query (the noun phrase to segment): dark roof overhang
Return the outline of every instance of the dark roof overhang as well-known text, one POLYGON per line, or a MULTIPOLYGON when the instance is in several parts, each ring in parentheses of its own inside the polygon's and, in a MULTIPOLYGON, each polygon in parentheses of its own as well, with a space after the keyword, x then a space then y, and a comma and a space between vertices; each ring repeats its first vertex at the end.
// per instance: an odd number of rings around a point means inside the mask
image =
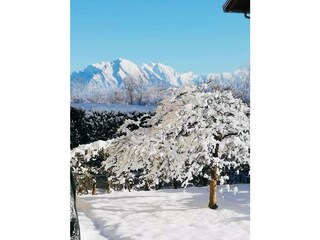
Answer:
POLYGON ((223 10, 224 12, 235 13, 244 13, 245 15, 250 14, 250 0, 227 0, 223 6, 223 10))

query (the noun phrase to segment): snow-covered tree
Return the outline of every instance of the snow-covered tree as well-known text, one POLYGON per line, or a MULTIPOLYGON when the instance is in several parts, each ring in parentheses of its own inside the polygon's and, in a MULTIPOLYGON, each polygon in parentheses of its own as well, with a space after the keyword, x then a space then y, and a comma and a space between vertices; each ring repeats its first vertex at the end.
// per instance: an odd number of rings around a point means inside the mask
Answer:
POLYGON ((210 88, 215 89, 230 89, 233 93, 236 96, 242 99, 245 103, 250 104, 250 66, 247 66, 240 69, 239 69, 232 73, 214 74, 209 74, 204 82, 206 82, 210 88))
MULTIPOLYGON (((156 114, 146 122, 152 127, 146 128, 140 128, 132 132, 127 127, 140 124, 130 119, 120 128, 126 135, 114 140, 107 149, 108 156, 104 162, 106 169, 111 169, 114 174, 119 177, 127 174, 133 170, 143 169, 143 180, 154 185, 162 181, 178 180, 182 182, 185 187, 194 176, 204 175, 203 168, 208 167, 212 169, 211 176, 213 185, 218 178, 219 172, 222 168, 238 167, 240 164, 249 163, 249 107, 239 99, 233 97, 230 91, 201 92, 194 88, 175 90, 174 97, 163 100, 157 109, 156 114)), ((214 200, 209 206, 213 208, 217 205, 214 200)))
MULTIPOLYGON (((194 87, 180 89, 172 89, 172 96, 164 99, 159 105, 154 115, 145 117, 140 120, 126 120, 120 131, 124 135, 110 141, 103 147, 104 155, 103 166, 106 171, 113 174, 118 179, 126 178, 136 172, 140 172, 139 177, 146 187, 154 186, 162 182, 180 181, 184 187, 195 177, 205 177, 210 179, 210 191, 209 208, 217 208, 216 193, 216 186, 218 182, 223 183, 225 178, 219 173, 226 168, 236 168, 243 164, 249 164, 250 147, 249 142, 250 138, 249 107, 240 99, 233 97, 231 91, 208 91, 204 89, 200 90, 194 87), (210 172, 203 171, 210 168, 210 172)), ((89 160, 93 155, 87 151, 86 155, 89 160)), ((90 152, 97 154, 98 150, 96 149, 90 152)))

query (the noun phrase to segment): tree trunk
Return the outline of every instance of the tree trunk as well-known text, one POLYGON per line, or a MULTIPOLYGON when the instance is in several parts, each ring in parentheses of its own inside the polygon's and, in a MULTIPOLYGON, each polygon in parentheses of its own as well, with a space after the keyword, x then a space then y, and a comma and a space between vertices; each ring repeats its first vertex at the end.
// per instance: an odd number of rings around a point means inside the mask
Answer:
POLYGON ((130 105, 134 104, 133 103, 133 93, 131 93, 130 96, 130 105))
POLYGON ((149 183, 147 179, 145 182, 144 189, 145 191, 149 191, 150 189, 149 183))
POLYGON ((84 179, 83 184, 83 190, 85 193, 86 194, 90 193, 88 192, 87 179, 84 179))
POLYGON ((111 180, 107 180, 107 185, 106 183, 107 187, 106 185, 107 189, 107 193, 111 193, 111 189, 112 185, 111 180))
POLYGON ((127 180, 127 187, 129 192, 131 192, 132 188, 132 185, 130 180, 127 180))
POLYGON ((178 185, 177 180, 176 182, 176 178, 174 178, 173 181, 173 185, 174 189, 177 189, 178 185))
POLYGON ((210 192, 209 203, 208 207, 212 209, 216 209, 218 208, 217 201, 217 186, 218 178, 217 169, 215 166, 211 171, 211 177, 212 179, 210 181, 210 192))
POLYGON ((96 195, 96 182, 94 181, 92 185, 92 195, 96 195))

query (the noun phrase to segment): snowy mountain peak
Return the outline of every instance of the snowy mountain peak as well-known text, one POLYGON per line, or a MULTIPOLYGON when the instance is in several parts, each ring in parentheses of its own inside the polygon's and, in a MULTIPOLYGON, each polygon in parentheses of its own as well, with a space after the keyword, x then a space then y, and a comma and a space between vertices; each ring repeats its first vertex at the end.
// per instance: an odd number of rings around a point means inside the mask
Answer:
POLYGON ((180 74, 170 67, 161 63, 151 63, 147 65, 145 64, 143 64, 142 69, 146 70, 147 72, 151 72, 151 73, 159 78, 163 81, 170 85, 171 85, 176 87, 181 85, 177 82, 178 77, 179 79, 180 74))
POLYGON ((123 65, 130 64, 135 64, 131 61, 123 58, 119 58, 117 59, 112 61, 112 63, 123 64, 123 65))
POLYGON ((141 71, 141 70, 137 65, 130 61, 122 58, 118 58, 120 59, 113 61, 113 65, 118 65, 119 67, 120 68, 118 73, 122 76, 120 77, 129 77, 127 76, 135 77, 139 77, 140 74, 144 74, 141 71), (122 72, 124 73, 121 73, 122 72))
POLYGON ((99 62, 101 63, 97 63, 90 65, 96 68, 101 69, 101 70, 106 68, 111 64, 108 62, 99 62))
POLYGON ((144 63, 140 66, 129 60, 124 58, 119 58, 110 62, 102 62, 91 64, 81 71, 73 72, 70 77, 71 89, 71 95, 72 99, 90 99, 95 98, 95 95, 101 95, 106 96, 106 94, 118 90, 122 91, 128 87, 136 86, 143 87, 140 89, 165 89, 171 87, 179 87, 185 85, 199 84, 205 80, 209 80, 224 86, 234 85, 236 88, 243 87, 247 88, 250 71, 241 69, 233 73, 214 74, 210 74, 206 76, 200 76, 191 72, 180 73, 169 66, 162 63, 144 63))

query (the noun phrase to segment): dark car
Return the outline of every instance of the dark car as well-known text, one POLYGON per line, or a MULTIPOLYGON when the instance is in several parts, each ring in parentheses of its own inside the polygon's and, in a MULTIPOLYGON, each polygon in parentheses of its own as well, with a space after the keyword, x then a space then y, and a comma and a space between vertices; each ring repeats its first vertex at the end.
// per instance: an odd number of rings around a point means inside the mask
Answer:
POLYGON ((80 240, 80 229, 77 211, 76 206, 76 186, 74 177, 72 172, 70 168, 70 240, 80 240))

